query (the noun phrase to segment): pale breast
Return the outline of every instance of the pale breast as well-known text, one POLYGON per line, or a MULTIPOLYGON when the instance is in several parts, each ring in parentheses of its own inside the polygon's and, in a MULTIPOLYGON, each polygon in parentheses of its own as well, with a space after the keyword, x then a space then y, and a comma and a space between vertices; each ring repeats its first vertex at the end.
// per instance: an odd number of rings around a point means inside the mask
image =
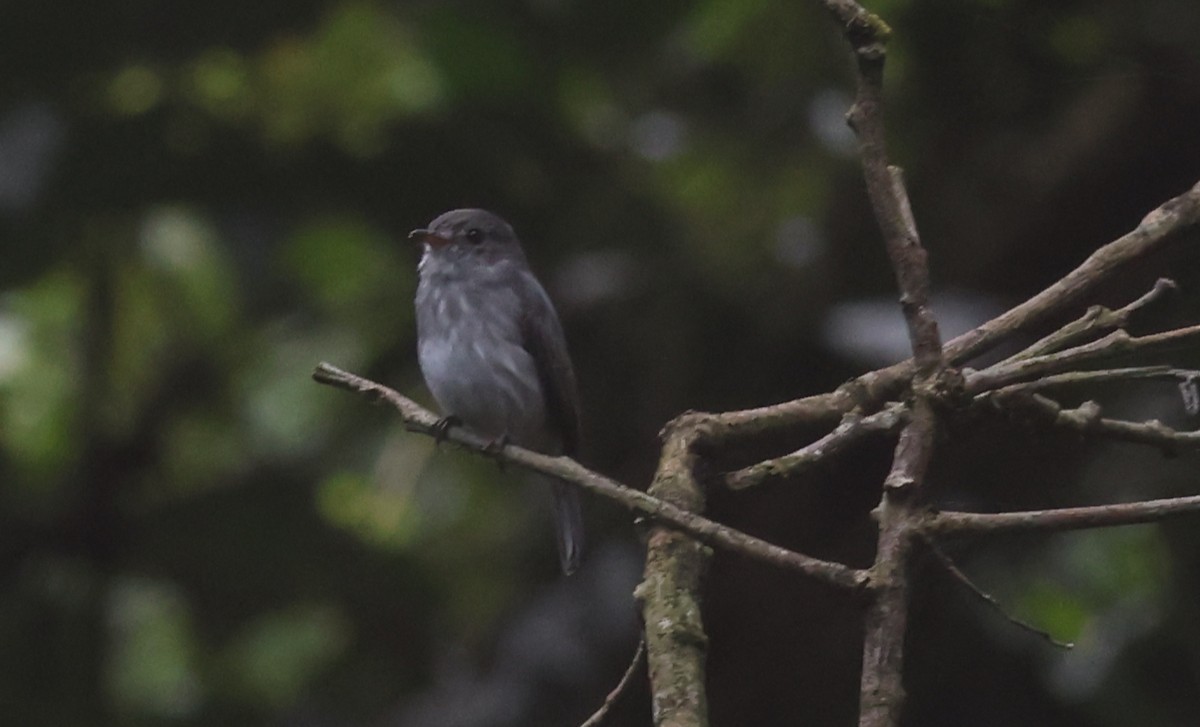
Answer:
POLYGON ((469 287, 450 280, 432 287, 423 280, 418 291, 419 362, 427 383, 444 414, 453 414, 478 433, 491 437, 506 435, 515 443, 538 448, 545 436, 545 418, 544 403, 536 363, 522 345, 519 322, 520 300, 508 289, 469 287))

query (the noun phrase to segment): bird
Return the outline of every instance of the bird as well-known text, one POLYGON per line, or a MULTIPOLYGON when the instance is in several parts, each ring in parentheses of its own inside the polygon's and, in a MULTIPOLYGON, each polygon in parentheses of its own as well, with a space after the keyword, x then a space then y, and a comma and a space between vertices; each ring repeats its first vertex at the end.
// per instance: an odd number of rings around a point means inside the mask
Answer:
MULTIPOLYGON (((502 447, 508 442, 548 455, 577 456, 580 437, 580 411, 576 380, 561 323, 549 296, 532 271, 517 235, 504 218, 482 209, 454 209, 434 218, 427 226, 411 231, 409 239, 422 245, 415 299, 418 359, 425 382, 443 414, 442 427, 460 424, 502 447)), ((560 567, 567 576, 578 568, 582 555, 584 535, 579 495, 575 485, 541 475, 551 486, 560 567)))

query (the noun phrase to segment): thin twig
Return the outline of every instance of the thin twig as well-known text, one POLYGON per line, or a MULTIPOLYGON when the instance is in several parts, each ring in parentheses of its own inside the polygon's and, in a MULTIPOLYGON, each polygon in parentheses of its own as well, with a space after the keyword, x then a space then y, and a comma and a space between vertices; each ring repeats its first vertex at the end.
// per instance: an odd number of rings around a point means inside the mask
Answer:
POLYGON ((1156 420, 1137 422, 1103 417, 1101 405, 1091 400, 1075 408, 1064 408, 1054 400, 1039 394, 1004 389, 988 394, 985 401, 994 408, 1012 411, 1048 425, 1086 435, 1102 436, 1111 439, 1160 447, 1171 455, 1181 450, 1200 449, 1200 431, 1179 431, 1156 420))
POLYGON ((925 542, 946 571, 972 594, 989 606, 1007 621, 1015 626, 1039 637, 1055 647, 1069 650, 1075 648, 1073 643, 1059 640, 1051 634, 1024 621, 1009 613, 998 600, 975 584, 931 538, 924 537, 925 542))
MULTIPOLYGON (((747 409, 716 413, 688 411, 670 422, 669 426, 694 429, 698 444, 714 445, 752 438, 759 435, 784 429, 814 426, 834 426, 842 416, 856 408, 861 398, 874 400, 875 397, 860 396, 861 387, 857 379, 833 391, 769 405, 747 409)), ((881 394, 871 408, 877 408, 886 398, 881 394)), ((890 382, 894 390, 900 379, 890 382)), ((867 374, 859 379, 872 376, 867 374)))
POLYGON ((461 427, 453 427, 444 432, 436 415, 386 386, 344 371, 326 363, 320 363, 312 375, 315 381, 362 394, 376 400, 384 400, 396 408, 408 430, 440 437, 475 452, 546 474, 578 486, 592 493, 615 501, 626 507, 686 533, 706 544, 728 550, 784 568, 797 571, 834 586, 856 589, 866 586, 868 578, 865 572, 837 563, 813 558, 785 549, 690 512, 590 470, 567 457, 551 457, 512 445, 497 449, 489 439, 461 427))
POLYGON ((893 431, 908 420, 908 409, 903 403, 892 403, 880 411, 865 417, 852 413, 845 415, 839 425, 827 435, 796 451, 780 457, 763 461, 725 475, 723 479, 726 486, 735 490, 746 489, 780 477, 793 476, 835 456, 870 434, 893 431))
MULTIPOLYGON (((1134 229, 1096 250, 1072 271, 1031 298, 991 320, 944 344, 946 364, 957 366, 970 361, 1078 301, 1131 263, 1156 251, 1182 232, 1200 224, 1200 181, 1186 192, 1165 202, 1147 214, 1134 229)), ((910 359, 885 368, 865 373, 834 391, 763 407, 712 414, 692 413, 682 415, 694 421, 704 420, 698 439, 706 443, 716 444, 793 426, 832 424, 858 406, 870 412, 898 394, 914 372, 914 362, 910 359)), ((885 24, 856 3, 826 0, 825 4, 845 26, 847 34, 878 26, 877 36, 885 37, 889 31, 885 24)))
MULTIPOLYGON (((748 489, 782 477, 795 476, 839 454, 868 435, 893 431, 908 421, 908 408, 903 403, 894 402, 875 414, 863 417, 853 412, 846 414, 836 428, 821 438, 789 454, 759 462, 724 475, 721 481, 732 490, 748 489)), ((1078 371, 1050 375, 1030 381, 1012 384, 976 395, 976 403, 999 409, 1016 408, 1028 412, 1026 396, 1047 388, 1144 379, 1176 379, 1184 381, 1200 378, 1200 370, 1184 369, 1163 365, 1089 371, 1078 371)), ((1086 411, 1077 411, 1039 402, 1034 408, 1054 425, 1100 434, 1116 439, 1163 446, 1176 445, 1187 447, 1200 446, 1200 433, 1176 431, 1156 421, 1136 423, 1113 419, 1088 417, 1086 411)))
POLYGON ((1193 344, 1195 339, 1200 338, 1200 324, 1160 333, 1134 337, 1121 329, 1112 332, 1098 340, 1054 353, 1016 361, 1002 362, 980 371, 964 371, 965 391, 969 394, 977 394, 1020 381, 1042 377, 1067 371, 1100 361, 1130 355, 1162 352, 1193 344))
POLYGON ((1021 393, 1030 393, 1047 389, 1069 386, 1090 385, 1120 381, 1152 379, 1174 379, 1186 381, 1200 376, 1200 370, 1178 368, 1167 365, 1146 366, 1069 372, 1049 375, 1030 381, 1012 384, 986 392, 978 397, 983 397, 1021 393))
MULTIPOLYGON (((892 265, 896 273, 901 305, 908 326, 910 343, 913 351, 918 380, 931 380, 944 365, 942 343, 937 320, 929 304, 929 290, 931 285, 927 253, 921 244, 901 168, 897 166, 887 166, 889 186, 888 195, 893 201, 899 218, 895 223, 897 228, 887 234, 892 265)), ((882 119, 879 126, 882 132, 882 119)))
POLYGON ((1008 359, 1008 361, 1027 359, 1047 354, 1076 345, 1098 334, 1126 327, 1134 315, 1148 306, 1176 292, 1179 288, 1173 280, 1166 278, 1159 278, 1150 290, 1124 307, 1114 311, 1102 306, 1093 306, 1081 317, 1046 336, 1008 359))
POLYGON ((955 365, 964 363, 990 350, 1000 343, 1081 299, 1130 263, 1157 249, 1181 231, 1200 224, 1200 181, 1186 192, 1164 203, 1146 215, 1134 229, 1097 250, 1075 269, 1040 293, 988 322, 946 344, 948 362, 955 365))
POLYGON ((646 640, 643 632, 639 639, 633 658, 616 686, 606 697, 603 703, 588 719, 581 723, 580 727, 597 727, 603 723, 612 707, 618 699, 627 689, 643 660, 646 649, 646 640))
POLYGON ((1158 522, 1168 518, 1200 512, 1200 495, 1108 505, 1003 513, 975 513, 944 511, 929 515, 919 527, 922 533, 937 537, 958 536, 974 536, 1021 532, 1053 532, 1158 522))

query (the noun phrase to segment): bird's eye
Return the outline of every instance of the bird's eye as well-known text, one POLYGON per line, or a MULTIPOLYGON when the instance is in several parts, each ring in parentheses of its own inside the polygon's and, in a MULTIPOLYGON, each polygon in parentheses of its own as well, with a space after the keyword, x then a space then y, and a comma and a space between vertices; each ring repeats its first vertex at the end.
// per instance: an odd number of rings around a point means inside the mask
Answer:
POLYGON ((483 232, 478 228, 471 228, 466 233, 466 237, 468 241, 474 244, 480 243, 483 239, 483 232))

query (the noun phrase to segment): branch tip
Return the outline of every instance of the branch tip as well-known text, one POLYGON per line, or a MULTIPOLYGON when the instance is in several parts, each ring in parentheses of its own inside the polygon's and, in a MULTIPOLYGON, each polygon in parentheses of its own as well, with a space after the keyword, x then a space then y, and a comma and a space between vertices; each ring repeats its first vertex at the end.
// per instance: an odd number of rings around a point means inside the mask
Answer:
POLYGON ((580 727, 597 727, 604 723, 612 707, 633 681, 633 677, 644 660, 646 653, 646 639, 644 631, 640 636, 633 658, 614 689, 609 693, 597 711, 581 724, 580 727))
POLYGON ((973 582, 933 540, 927 537, 923 538, 930 549, 946 571, 970 593, 989 606, 1007 621, 1015 626, 1039 637, 1055 647, 1066 650, 1074 649, 1075 643, 1059 640, 1047 631, 1038 628, 1027 622, 1022 620, 1011 614, 1001 605, 997 599, 982 589, 973 582))

